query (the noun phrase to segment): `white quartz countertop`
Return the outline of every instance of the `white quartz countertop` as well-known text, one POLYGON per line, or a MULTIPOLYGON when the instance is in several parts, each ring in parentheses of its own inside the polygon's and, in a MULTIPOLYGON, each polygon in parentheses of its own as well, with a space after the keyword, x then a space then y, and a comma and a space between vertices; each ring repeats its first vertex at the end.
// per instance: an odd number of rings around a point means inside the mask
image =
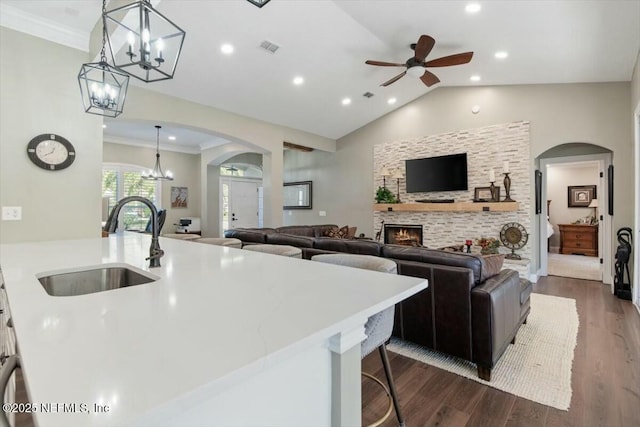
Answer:
POLYGON ((88 410, 36 413, 36 421, 39 426, 93 426, 136 425, 135 420, 156 409, 176 401, 193 401, 222 392, 230 385, 309 346, 355 326, 371 315, 412 295, 428 286, 424 280, 192 242, 161 238, 160 243, 165 252, 161 267, 150 269, 147 260, 150 238, 147 234, 127 234, 105 238, 0 245, 0 261, 30 399, 35 404, 84 404, 88 410), (47 294, 35 276, 48 272, 100 265, 107 263, 125 263, 159 277, 152 283, 80 296, 56 297, 47 294), (109 413, 94 413, 94 404, 109 406, 109 413))

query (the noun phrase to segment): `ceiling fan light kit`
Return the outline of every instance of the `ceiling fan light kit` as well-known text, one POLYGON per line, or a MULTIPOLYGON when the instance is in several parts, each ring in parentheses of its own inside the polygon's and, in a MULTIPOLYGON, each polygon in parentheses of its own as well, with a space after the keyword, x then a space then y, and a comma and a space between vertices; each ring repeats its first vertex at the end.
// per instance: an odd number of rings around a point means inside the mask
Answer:
POLYGON ((440 82, 439 78, 426 68, 460 65, 470 62, 473 56, 473 52, 468 52, 446 56, 425 62, 425 59, 432 50, 435 44, 435 40, 431 37, 427 35, 421 35, 417 43, 411 44, 411 47, 415 52, 414 56, 408 59, 404 64, 370 60, 364 62, 369 65, 392 67, 405 67, 406 70, 393 78, 381 84, 381 86, 388 86, 408 74, 413 77, 419 78, 428 87, 440 82))

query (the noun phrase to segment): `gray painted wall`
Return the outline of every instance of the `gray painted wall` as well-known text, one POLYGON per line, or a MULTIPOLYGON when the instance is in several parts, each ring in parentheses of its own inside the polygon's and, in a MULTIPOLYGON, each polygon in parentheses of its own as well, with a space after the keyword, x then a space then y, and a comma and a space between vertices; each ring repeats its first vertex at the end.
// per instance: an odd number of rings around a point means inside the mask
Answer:
POLYGON ((102 117, 85 113, 82 107, 77 78, 81 65, 90 60, 85 53, 2 27, 0 35, 0 206, 22 206, 22 221, 0 221, 0 243, 95 237, 100 237, 101 204, 102 117), (38 168, 27 158, 26 145, 34 136, 45 133, 55 133, 67 138, 76 150, 76 160, 68 169, 52 172, 38 168))

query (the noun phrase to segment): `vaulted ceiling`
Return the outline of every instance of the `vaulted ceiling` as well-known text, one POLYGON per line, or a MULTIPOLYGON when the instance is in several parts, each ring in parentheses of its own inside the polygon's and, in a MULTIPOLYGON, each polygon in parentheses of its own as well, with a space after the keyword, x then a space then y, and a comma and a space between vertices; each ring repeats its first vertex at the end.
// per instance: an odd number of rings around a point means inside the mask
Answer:
MULTIPOLYGON (((243 115, 336 139, 439 87, 454 86, 630 81, 640 46, 640 0, 566 1, 478 1, 482 10, 469 14, 464 8, 472 1, 332 0, 272 0, 261 9, 244 0, 153 0, 158 9, 187 32, 183 51, 174 80, 148 84, 133 82, 146 88, 243 115), (422 34, 432 35, 436 44, 428 59, 466 51, 474 51, 472 62, 461 66, 431 69, 442 81, 430 89, 413 77, 406 76, 388 87, 379 86, 404 69, 365 65, 367 59, 403 63, 414 54, 409 46, 422 34), (280 46, 276 53, 267 52, 259 46, 265 40, 280 46), (234 52, 228 56, 219 50, 225 42, 234 46, 234 52), (499 51, 508 52, 507 58, 498 59, 493 55, 499 51), (293 78, 300 76, 305 82, 295 86, 293 78), (352 99, 349 105, 341 104, 344 98, 352 99), (470 81, 472 75, 479 76, 479 81, 470 81), (363 96, 366 91, 374 94, 369 98, 363 96)), ((88 49, 89 34, 99 19, 101 1, 0 0, 0 24, 79 48, 88 49)), ((127 133, 127 123, 113 126, 121 133, 127 133)), ((195 145, 204 143, 192 135, 195 145)))

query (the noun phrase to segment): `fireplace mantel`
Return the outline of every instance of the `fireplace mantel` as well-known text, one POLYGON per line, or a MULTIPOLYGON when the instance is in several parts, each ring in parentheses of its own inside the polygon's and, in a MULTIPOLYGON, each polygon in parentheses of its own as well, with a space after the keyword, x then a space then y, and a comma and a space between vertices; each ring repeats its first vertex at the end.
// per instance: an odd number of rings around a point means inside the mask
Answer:
POLYGON ((485 203, 471 202, 455 202, 453 203, 409 203, 387 204, 373 204, 373 211, 388 212, 403 212, 430 211, 434 212, 438 211, 443 212, 514 212, 519 210, 519 202, 489 202, 485 203))

